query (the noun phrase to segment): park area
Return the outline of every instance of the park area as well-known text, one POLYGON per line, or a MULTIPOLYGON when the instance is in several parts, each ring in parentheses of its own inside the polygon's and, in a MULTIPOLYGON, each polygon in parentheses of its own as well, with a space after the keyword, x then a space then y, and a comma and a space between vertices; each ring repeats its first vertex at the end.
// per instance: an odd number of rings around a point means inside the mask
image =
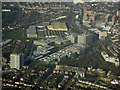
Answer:
POLYGON ((24 32, 22 31, 20 31, 16 30, 18 31, 13 31, 9 32, 4 35, 3 34, 3 39, 15 39, 22 40, 24 37, 24 32))

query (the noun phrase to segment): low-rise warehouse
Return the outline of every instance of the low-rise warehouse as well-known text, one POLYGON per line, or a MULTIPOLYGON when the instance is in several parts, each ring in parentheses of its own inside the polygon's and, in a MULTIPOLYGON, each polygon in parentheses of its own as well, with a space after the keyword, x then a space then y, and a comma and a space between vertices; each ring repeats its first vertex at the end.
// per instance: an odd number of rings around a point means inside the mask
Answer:
POLYGON ((47 26, 48 30, 54 30, 63 31, 67 31, 67 27, 65 23, 63 22, 52 22, 51 25, 49 25, 47 26))

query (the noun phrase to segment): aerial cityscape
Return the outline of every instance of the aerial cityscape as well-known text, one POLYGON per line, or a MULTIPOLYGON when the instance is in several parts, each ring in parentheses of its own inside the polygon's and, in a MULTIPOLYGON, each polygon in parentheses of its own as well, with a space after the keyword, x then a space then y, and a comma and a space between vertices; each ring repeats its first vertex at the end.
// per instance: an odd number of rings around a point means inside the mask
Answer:
POLYGON ((81 2, 77 2, 77 0, 74 0, 74 2, 2 2, 2 80, 2 90, 8 90, 6 89, 15 90, 80 90, 84 89, 91 90, 91 89, 96 90, 120 90, 120 40, 119 42, 120 36, 119 26, 120 20, 120 2, 84 2, 81 0, 81 2))

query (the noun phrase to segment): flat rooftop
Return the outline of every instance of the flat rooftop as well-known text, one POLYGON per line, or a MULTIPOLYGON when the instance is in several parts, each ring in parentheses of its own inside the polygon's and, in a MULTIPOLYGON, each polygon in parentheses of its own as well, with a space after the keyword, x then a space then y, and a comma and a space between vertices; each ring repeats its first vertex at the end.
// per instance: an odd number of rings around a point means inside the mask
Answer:
POLYGON ((59 22, 55 21, 57 22, 52 22, 51 25, 49 25, 46 27, 50 30, 54 30, 67 31, 67 27, 65 22, 59 22))
POLYGON ((36 34, 36 27, 34 26, 29 26, 29 28, 27 30, 27 34, 36 34))

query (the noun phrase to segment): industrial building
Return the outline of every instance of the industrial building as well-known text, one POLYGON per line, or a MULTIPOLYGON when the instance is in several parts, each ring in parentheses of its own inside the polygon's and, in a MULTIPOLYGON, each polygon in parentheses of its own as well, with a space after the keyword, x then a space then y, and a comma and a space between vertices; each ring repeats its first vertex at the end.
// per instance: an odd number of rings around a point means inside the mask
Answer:
POLYGON ((41 22, 43 23, 39 23, 35 26, 37 27, 40 28, 43 28, 45 26, 50 25, 50 22, 41 22))
POLYGON ((33 52, 35 60, 39 59, 44 56, 50 53, 51 53, 51 52, 54 48, 54 46, 50 46, 46 45, 44 46, 37 46, 37 49, 33 52))
POLYGON ((61 31, 51 30, 45 30, 37 29, 39 39, 40 38, 49 38, 60 37, 65 35, 65 31, 61 31))
MULTIPOLYGON (((67 57, 73 57, 77 55, 77 54, 81 54, 88 50, 89 49, 89 45, 79 44, 81 43, 76 43, 76 44, 68 46, 64 49, 58 51, 50 55, 43 58, 38 59, 41 61, 45 61, 47 63, 52 63, 53 62, 57 64, 57 62, 58 62, 65 59, 67 57)), ((40 54, 40 53, 39 52, 39 54, 40 54)))
POLYGON ((46 38, 57 37, 64 36, 65 35, 65 31, 52 30, 46 30, 44 31, 44 35, 46 38))
POLYGON ((41 38, 49 38, 60 37, 65 36, 66 30, 67 32, 67 27, 65 23, 61 22, 54 21, 53 23, 52 21, 50 26, 50 22, 44 22, 37 24, 34 26, 29 26, 29 27, 26 31, 27 37, 30 38, 38 38, 36 37, 41 38))
POLYGON ((88 34, 82 33, 84 34, 78 35, 78 43, 87 44, 92 44, 93 40, 93 38, 92 34, 88 34))
POLYGON ((29 29, 28 27, 26 34, 27 32, 27 37, 30 38, 36 38, 37 37, 36 26, 29 26, 29 29))
POLYGON ((11 68, 15 68, 19 70, 24 64, 24 56, 21 52, 21 54, 12 53, 14 54, 10 54, 10 64, 11 68))
POLYGON ((67 23, 55 21, 50 23, 52 24, 51 25, 47 25, 48 30, 52 30, 63 31, 67 31, 68 30, 66 24, 67 23))

